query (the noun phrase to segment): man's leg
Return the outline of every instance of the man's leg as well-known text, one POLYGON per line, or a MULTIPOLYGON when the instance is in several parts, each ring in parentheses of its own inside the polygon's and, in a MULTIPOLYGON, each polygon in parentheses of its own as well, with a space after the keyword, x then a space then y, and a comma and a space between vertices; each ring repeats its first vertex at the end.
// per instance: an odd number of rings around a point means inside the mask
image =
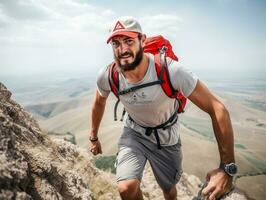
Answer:
POLYGON ((140 189, 140 184, 143 174, 143 172, 147 159, 143 154, 142 148, 142 144, 138 141, 138 137, 134 130, 125 127, 122 135, 119 141, 119 151, 117 156, 116 165, 116 174, 118 186, 118 190, 122 199, 125 200, 143 200, 142 193, 140 189))
POLYGON ((140 181, 137 179, 130 179, 132 180, 128 180, 120 181, 118 183, 118 190, 122 199, 123 200, 143 200, 142 191, 141 193, 140 186, 140 181))
POLYGON ((177 200, 177 191, 175 186, 173 187, 169 190, 164 190, 163 188, 163 192, 165 200, 177 200))
POLYGON ((150 153, 148 159, 151 165, 153 172, 158 183, 162 189, 163 191, 164 196, 166 200, 176 200, 177 196, 176 185, 180 178, 182 173, 182 158, 181 141, 179 141, 176 145, 170 146, 166 146, 159 150, 158 149, 154 149, 153 153, 150 153))

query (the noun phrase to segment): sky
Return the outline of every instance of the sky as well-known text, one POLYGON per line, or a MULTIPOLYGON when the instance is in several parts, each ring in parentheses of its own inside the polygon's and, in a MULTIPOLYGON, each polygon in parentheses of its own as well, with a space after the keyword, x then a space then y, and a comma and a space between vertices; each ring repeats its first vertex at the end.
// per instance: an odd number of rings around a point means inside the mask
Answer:
POLYGON ((169 0, 140 1, 112 0, 0 0, 0 75, 21 76, 40 74, 72 73, 95 74, 103 67, 110 63, 113 59, 111 46, 106 44, 106 39, 108 35, 108 30, 113 21, 122 15, 129 15, 135 17, 140 23, 144 32, 147 36, 162 35, 169 39, 182 65, 200 74, 210 74, 223 76, 238 75, 243 75, 261 76, 266 73, 266 1, 252 0, 189 0, 185 1, 169 0))

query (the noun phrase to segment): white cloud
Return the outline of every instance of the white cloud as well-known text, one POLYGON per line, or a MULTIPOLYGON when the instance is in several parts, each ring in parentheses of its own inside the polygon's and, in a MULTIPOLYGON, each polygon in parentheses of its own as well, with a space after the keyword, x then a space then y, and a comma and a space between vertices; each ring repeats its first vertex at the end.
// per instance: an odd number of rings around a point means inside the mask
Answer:
POLYGON ((38 3, 38 1, 27 0, 21 1, 14 0, 10 0, 8 1, 2 1, 1 4, 1 8, 4 13, 8 16, 17 20, 40 20, 48 18, 49 16, 48 10, 41 4, 38 3))
POLYGON ((165 35, 169 37, 173 37, 179 30, 181 23, 182 25, 183 20, 182 18, 175 15, 173 15, 167 14, 169 15, 163 14, 157 14, 153 15, 145 16, 139 19, 142 24, 143 30, 152 35, 156 35, 160 34, 165 35))
POLYGON ((12 0, 7 3, 0 3, 0 15, 2 20, 0 22, 0 64, 2 72, 13 71, 17 69, 21 69, 21 65, 27 71, 41 71, 59 69, 66 70, 76 68, 81 69, 88 65, 95 70, 102 65, 100 62, 105 59, 107 63, 108 58, 103 57, 105 54, 104 48, 107 31, 107 25, 110 24, 110 20, 115 13, 112 10, 94 6, 75 0, 64 0, 57 1, 37 0, 33 1, 29 0, 14 1, 12 0), (99 60, 95 60, 96 56, 99 60))
POLYGON ((74 38, 76 33, 79 37, 83 35, 93 34, 107 30, 106 26, 109 22, 110 17, 114 14, 110 9, 106 10, 92 6, 86 3, 82 3, 78 1, 71 0, 63 1, 36 1, 24 0, 7 4, 2 4, 2 9, 6 14, 5 18, 12 16, 14 20, 9 20, 6 24, 10 25, 4 30, 2 30, 2 39, 6 35, 13 37, 13 39, 23 37, 44 41, 49 43, 49 35, 53 39, 60 39, 61 41, 65 39, 69 40, 72 35, 74 38), (42 18, 38 21, 34 13, 41 10, 43 11, 42 18), (22 15, 24 19, 28 19, 25 21, 20 21, 22 15), (44 39, 48 36, 48 40, 44 39), (26 13, 32 13, 30 14, 24 14, 26 13))

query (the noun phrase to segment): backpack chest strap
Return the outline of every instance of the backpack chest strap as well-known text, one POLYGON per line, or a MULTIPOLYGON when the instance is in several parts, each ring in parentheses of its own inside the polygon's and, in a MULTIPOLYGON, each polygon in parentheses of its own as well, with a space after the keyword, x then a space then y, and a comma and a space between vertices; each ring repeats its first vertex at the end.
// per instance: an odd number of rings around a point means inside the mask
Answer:
POLYGON ((149 87, 154 85, 161 84, 162 82, 162 80, 158 80, 151 82, 140 85, 139 85, 129 88, 126 89, 118 92, 119 95, 123 95, 134 91, 142 88, 149 87))

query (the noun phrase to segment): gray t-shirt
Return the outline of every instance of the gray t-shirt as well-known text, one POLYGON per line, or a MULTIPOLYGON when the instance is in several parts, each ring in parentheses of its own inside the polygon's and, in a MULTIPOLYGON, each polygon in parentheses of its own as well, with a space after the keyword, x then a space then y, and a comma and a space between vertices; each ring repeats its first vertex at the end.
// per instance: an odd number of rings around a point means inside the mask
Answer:
MULTIPOLYGON (((156 143, 155 135, 145 136, 145 129, 140 126, 149 127, 155 127, 167 121, 174 113, 177 108, 178 104, 176 100, 168 97, 159 84, 148 87, 142 88, 130 93, 124 95, 120 95, 120 100, 124 106, 127 112, 135 122, 127 118, 125 121, 125 126, 132 128, 146 138, 156 143)), ((195 87, 198 79, 195 74, 180 66, 178 62, 168 59, 167 62, 171 82, 174 88, 182 92, 187 97, 191 94, 195 87)), ((119 84, 120 90, 124 90, 124 89, 158 80, 157 74, 155 68, 154 57, 152 54, 148 54, 149 58, 149 67, 143 79, 137 83, 132 84, 127 82, 122 73, 119 73, 119 84)), ((170 128, 165 130, 160 129, 158 130, 161 146, 167 146, 177 144, 179 137, 179 121, 170 128)), ((111 91, 108 79, 108 67, 104 67, 100 72, 97 79, 97 84, 98 90, 101 96, 107 97, 111 91)))

